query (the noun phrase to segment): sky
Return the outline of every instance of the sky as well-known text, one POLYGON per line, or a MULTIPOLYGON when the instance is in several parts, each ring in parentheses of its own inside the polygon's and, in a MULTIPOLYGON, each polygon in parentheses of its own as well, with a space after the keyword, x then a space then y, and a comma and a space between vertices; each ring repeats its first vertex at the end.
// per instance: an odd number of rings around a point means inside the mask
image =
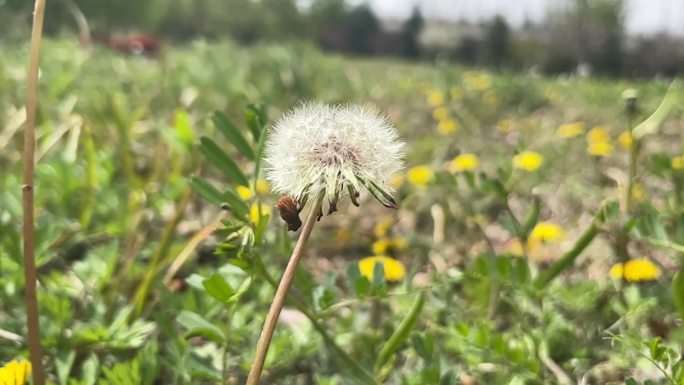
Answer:
MULTIPOLYGON (((520 26, 526 21, 541 22, 547 13, 561 5, 571 3, 569 0, 354 0, 349 3, 368 3, 381 18, 402 19, 408 17, 414 5, 420 6, 425 17, 435 19, 462 20, 474 21, 487 20, 498 14, 503 15, 512 26, 520 26)), ((684 0, 625 0, 626 8, 626 29, 628 34, 637 35, 642 34, 651 35, 665 32, 670 34, 684 37, 684 0)))

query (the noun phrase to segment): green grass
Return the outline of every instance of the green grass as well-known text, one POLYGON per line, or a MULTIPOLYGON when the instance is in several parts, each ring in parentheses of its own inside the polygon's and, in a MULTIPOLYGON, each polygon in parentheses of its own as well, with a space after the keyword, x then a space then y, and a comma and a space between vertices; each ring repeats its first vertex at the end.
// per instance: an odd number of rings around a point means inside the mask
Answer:
MULTIPOLYGON (((48 373, 54 384, 154 384, 243 383, 273 290, 271 283, 281 275, 294 239, 276 213, 256 224, 242 222, 190 188, 189 179, 197 175, 220 192, 236 188, 235 178, 206 159, 198 145, 202 136, 211 137, 252 181, 255 164, 225 138, 212 124, 213 111, 223 111, 256 149, 245 118, 262 111, 250 104, 263 105, 271 121, 303 100, 370 104, 387 113, 408 143, 407 168, 428 164, 435 176, 425 187, 404 182, 397 193, 400 209, 391 211, 362 195, 362 208, 344 204, 339 213, 321 219, 295 282, 288 310, 277 328, 262 383, 295 384, 358 384, 371 374, 378 382, 392 384, 453 384, 474 379, 483 384, 562 384, 568 377, 572 383, 621 383, 633 376, 635 383, 684 384, 682 315, 674 306, 684 293, 670 288, 672 277, 682 265, 681 250, 684 243, 683 172, 672 168, 671 158, 682 154, 682 111, 676 107, 656 133, 643 139, 636 167, 635 191, 628 211, 623 203, 631 151, 621 148, 616 138, 630 126, 620 94, 629 87, 640 92, 634 122, 641 122, 659 106, 669 84, 486 73, 487 87, 471 83, 479 75, 461 67, 345 58, 323 54, 305 45, 260 45, 243 49, 229 43, 196 42, 186 47, 171 47, 159 58, 122 57, 100 48, 89 54, 67 39, 45 43, 42 59, 36 178, 37 250, 42 335, 48 373), (391 224, 386 237, 405 239, 408 246, 386 251, 406 265, 407 277, 396 285, 361 277, 355 262, 372 254, 376 226, 387 219, 391 224), (604 125, 614 149, 611 157, 589 156, 585 136, 567 139, 554 134, 560 125, 579 121, 587 128, 604 125), (626 258, 649 258, 662 272, 656 281, 633 283, 609 277, 610 266, 626 258), (428 98, 442 92, 446 109, 461 129, 445 136, 439 133, 428 98), (472 173, 451 174, 444 165, 462 152, 477 154, 480 167, 472 173), (538 171, 514 170, 512 158, 522 150, 535 150, 546 159, 538 171), (536 222, 560 224, 562 240, 545 242, 527 241, 536 222), (586 248, 574 244, 598 214, 596 237, 586 248), (569 264, 554 264, 574 248, 581 253, 569 264), (538 284, 550 271, 559 273, 546 285, 538 284), (209 235, 220 217, 227 226, 209 235), (510 133, 496 128, 510 120, 510 133)), ((3 46, 0 62, 0 287, 0 340, 0 363, 26 355, 21 239, 21 127, 27 46, 3 46)), ((277 196, 263 192, 253 199, 271 208, 277 196)))

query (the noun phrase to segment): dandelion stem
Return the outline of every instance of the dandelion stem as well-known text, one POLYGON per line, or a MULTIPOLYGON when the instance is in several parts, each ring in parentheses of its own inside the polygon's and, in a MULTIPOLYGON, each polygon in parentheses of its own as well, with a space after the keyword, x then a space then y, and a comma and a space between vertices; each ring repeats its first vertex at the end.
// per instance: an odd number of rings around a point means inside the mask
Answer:
POLYGON ((534 282, 534 286, 539 290, 543 289, 554 279, 573 264, 577 258, 589 245, 600 232, 599 225, 603 223, 605 219, 605 213, 602 206, 592 222, 576 242, 574 246, 568 251, 557 261, 539 275, 534 282))
POLYGON ((256 351, 248 377, 246 385, 258 385, 261 374, 277 321, 283 307, 287 294, 289 288, 293 280, 297 266, 302 256, 306 245, 317 219, 324 196, 323 194, 319 194, 311 206, 310 211, 304 223, 299 237, 277 289, 267 316, 259 339, 257 344, 256 351))
POLYGON ((35 136, 36 114, 38 103, 38 80, 40 49, 43 25, 45 5, 45 0, 36 0, 35 4, 30 53, 30 59, 27 77, 26 122, 24 137, 24 143, 23 162, 24 166, 23 179, 23 215, 25 296, 27 311, 27 319, 28 341, 33 377, 33 385, 44 385, 45 377, 42 362, 42 351, 40 334, 36 284, 37 276, 35 257, 34 226, 34 200, 33 189, 35 158, 35 136))

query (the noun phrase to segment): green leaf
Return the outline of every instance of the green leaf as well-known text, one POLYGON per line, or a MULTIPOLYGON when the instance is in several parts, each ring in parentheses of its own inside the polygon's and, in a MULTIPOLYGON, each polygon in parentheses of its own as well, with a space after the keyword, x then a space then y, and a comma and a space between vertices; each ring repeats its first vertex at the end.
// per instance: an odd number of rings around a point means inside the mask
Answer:
POLYGON ((635 127, 632 132, 633 137, 638 140, 649 134, 655 134, 666 119, 673 108, 677 103, 679 92, 680 81, 675 78, 670 85, 661 103, 651 116, 635 127))
POLYGON ((251 286, 252 282, 253 282, 253 278, 250 276, 243 281, 236 292, 229 298, 228 302, 237 302, 246 292, 251 286))
POLYGON ((270 216, 269 214, 264 214, 260 216, 259 220, 255 229, 255 232, 254 243, 258 245, 261 244, 270 216))
POLYGON ((221 133, 236 147, 238 151, 251 160, 255 160, 255 154, 252 148, 247 141, 242 135, 239 130, 227 116, 221 112, 215 111, 212 116, 212 120, 214 124, 221 133))
POLYGON ((401 346, 407 339, 410 333, 416 324, 421 311, 425 302, 426 292, 421 292, 416 298, 410 309, 404 318, 400 323, 397 328, 384 345, 381 350, 375 363, 374 372, 377 374, 384 365, 388 362, 395 352, 397 352, 401 346))
POLYGON ((234 293, 234 291, 226 281, 223 277, 218 274, 214 274, 202 282, 202 283, 207 293, 216 299, 222 302, 227 302, 234 293))
POLYGON ((234 181, 238 184, 246 186, 248 185, 248 181, 246 177, 242 172, 237 165, 214 141, 207 137, 201 137, 199 146, 200 150, 208 159, 211 162, 234 181))
POLYGON ((218 327, 204 319, 199 314, 184 310, 183 309, 177 318, 178 323, 186 329, 188 330, 186 337, 200 336, 208 339, 220 344, 224 343, 226 339, 224 334, 218 327))
POLYGON ((675 306, 680 315, 681 318, 684 319, 684 267, 681 267, 679 271, 674 275, 671 286, 672 293, 675 306))
POLYGON ((539 198, 535 196, 533 200, 532 206, 528 212, 525 216, 522 222, 522 235, 527 238, 536 225, 538 221, 539 217, 541 203, 539 198))
POLYGON ((223 202, 222 195, 215 187, 208 182, 202 178, 197 176, 193 176, 189 179, 188 183, 192 189, 198 193, 204 198, 211 203, 218 206, 223 202))
POLYGON ((182 110, 177 110, 174 119, 174 126, 176 135, 180 141, 182 143, 187 146, 191 145, 194 140, 194 133, 190 124, 188 115, 186 111, 182 110))
POLYGON ((245 202, 232 188, 228 187, 222 195, 222 202, 227 202, 231 210, 237 218, 247 222, 247 215, 248 217, 249 207, 245 202))
POLYGON ((55 366, 59 383, 62 385, 66 385, 75 359, 76 352, 73 350, 63 350, 59 349, 55 357, 55 366))
POLYGON ((250 104, 245 111, 245 120, 254 138, 254 140, 258 142, 262 136, 267 120, 265 109, 262 105, 250 104))

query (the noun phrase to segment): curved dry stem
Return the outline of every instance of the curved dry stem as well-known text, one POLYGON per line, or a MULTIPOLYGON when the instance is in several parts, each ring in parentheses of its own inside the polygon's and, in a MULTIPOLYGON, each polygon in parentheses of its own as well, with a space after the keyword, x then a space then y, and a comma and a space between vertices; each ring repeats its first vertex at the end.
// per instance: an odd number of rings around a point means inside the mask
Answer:
POLYGON ((265 360, 276 325, 287 295, 288 290, 293 280, 297 266, 303 254, 304 249, 306 245, 318 216, 324 196, 323 194, 319 194, 313 203, 310 211, 305 221, 299 237, 277 289, 267 316, 259 339, 257 344, 256 351, 248 377, 246 385, 258 385, 265 360))
POLYGON ((42 362, 42 351, 40 335, 36 285, 37 277, 35 258, 34 220, 34 200, 33 189, 35 153, 35 134, 36 112, 38 104, 38 79, 40 50, 45 6, 45 0, 36 0, 35 4, 30 53, 30 59, 27 76, 26 121, 24 140, 23 163, 24 167, 23 178, 23 218, 25 293, 25 298, 27 310, 27 319, 28 341, 33 377, 33 385, 44 385, 45 377, 42 362))

